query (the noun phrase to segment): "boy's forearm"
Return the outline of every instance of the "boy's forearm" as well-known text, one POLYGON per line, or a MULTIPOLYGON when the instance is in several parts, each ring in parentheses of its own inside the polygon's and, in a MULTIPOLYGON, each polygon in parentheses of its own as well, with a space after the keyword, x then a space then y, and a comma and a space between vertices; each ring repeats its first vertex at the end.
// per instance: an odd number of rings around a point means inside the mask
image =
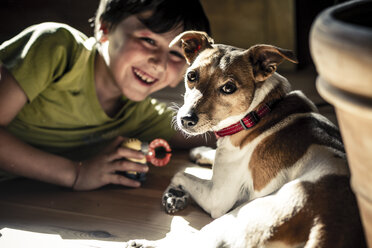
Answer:
POLYGON ((59 156, 44 152, 29 145, 21 141, 9 133, 4 128, 0 127, 0 169, 17 175, 42 181, 67 187, 71 187, 75 181, 76 173, 76 166, 74 162, 59 156))

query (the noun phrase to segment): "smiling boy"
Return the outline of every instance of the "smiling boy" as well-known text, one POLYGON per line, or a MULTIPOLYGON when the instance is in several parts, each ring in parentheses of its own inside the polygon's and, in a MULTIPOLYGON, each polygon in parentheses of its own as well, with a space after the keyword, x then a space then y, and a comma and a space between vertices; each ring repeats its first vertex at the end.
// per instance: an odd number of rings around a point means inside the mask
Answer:
POLYGON ((56 23, 44 23, 30 27, 15 37, 0 46, 1 75, 0 80, 0 169, 13 174, 81 190, 90 190, 112 183, 135 187, 141 186, 136 182, 114 172, 121 171, 133 171, 144 172, 148 170, 147 166, 140 165, 129 161, 124 158, 143 158, 142 153, 120 147, 123 137, 134 137, 148 141, 158 137, 168 139, 174 145, 181 144, 188 146, 192 145, 192 141, 186 143, 181 135, 175 132, 171 127, 172 112, 163 105, 148 97, 152 93, 168 86, 175 87, 182 78, 186 65, 179 47, 168 48, 169 41, 184 30, 196 29, 209 32, 208 21, 198 0, 185 0, 181 1, 167 0, 102 0, 96 17, 95 38, 90 38, 69 26, 56 23))

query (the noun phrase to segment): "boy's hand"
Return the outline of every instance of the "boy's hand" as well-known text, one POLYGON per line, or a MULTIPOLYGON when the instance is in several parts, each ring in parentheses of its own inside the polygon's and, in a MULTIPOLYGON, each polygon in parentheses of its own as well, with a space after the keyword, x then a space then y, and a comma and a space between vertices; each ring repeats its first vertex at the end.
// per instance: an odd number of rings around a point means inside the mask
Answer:
POLYGON ((76 181, 73 187, 74 190, 90 190, 98 188, 108 184, 117 184, 132 187, 139 187, 140 185, 139 181, 132 180, 124 176, 115 173, 118 171, 125 172, 123 171, 148 172, 148 166, 125 160, 127 158, 143 159, 144 155, 140 151, 136 151, 128 148, 121 147, 121 143, 124 141, 124 137, 118 137, 100 154, 90 160, 84 161, 80 167, 80 171, 78 171, 76 181))

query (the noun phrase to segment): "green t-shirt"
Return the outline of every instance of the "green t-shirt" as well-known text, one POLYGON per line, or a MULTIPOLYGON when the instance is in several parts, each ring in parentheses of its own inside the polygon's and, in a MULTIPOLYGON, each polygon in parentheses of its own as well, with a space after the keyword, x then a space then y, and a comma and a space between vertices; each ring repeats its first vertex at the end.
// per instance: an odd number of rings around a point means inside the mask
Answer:
POLYGON ((9 132, 26 142, 47 151, 73 158, 84 157, 94 154, 106 143, 119 135, 126 137, 135 137, 147 142, 155 138, 170 139, 175 132, 171 126, 173 112, 154 99, 148 98, 140 102, 132 101, 123 96, 122 100, 123 108, 112 118, 106 115, 99 102, 95 91, 94 70, 94 62, 97 51, 95 38, 88 38, 83 34, 67 25, 55 23, 43 23, 28 28, 12 39, 3 43, 0 47, 0 60, 3 64, 13 75, 28 97, 28 102, 7 128, 9 132))

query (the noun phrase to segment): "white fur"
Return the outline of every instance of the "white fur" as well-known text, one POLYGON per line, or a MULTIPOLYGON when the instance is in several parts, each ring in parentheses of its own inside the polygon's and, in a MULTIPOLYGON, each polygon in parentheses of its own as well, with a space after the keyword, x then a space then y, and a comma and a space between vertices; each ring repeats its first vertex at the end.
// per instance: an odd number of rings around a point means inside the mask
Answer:
POLYGON ((254 98, 253 99, 246 113, 246 114, 254 110, 264 99, 268 94, 273 89, 279 84, 283 84, 287 86, 285 87, 290 87, 289 84, 288 80, 279 74, 275 72, 270 78, 268 78, 261 88, 258 88, 255 92, 254 98))
POLYGON ((181 121, 181 117, 185 116, 191 111, 194 106, 195 103, 199 101, 202 97, 203 96, 201 92, 197 89, 196 88, 190 89, 187 87, 186 86, 186 91, 184 97, 184 103, 182 107, 178 110, 177 117, 177 122, 178 126, 182 127, 181 121))
POLYGON ((248 201, 270 194, 278 189, 287 182, 298 178, 302 178, 313 183, 324 175, 333 174, 347 174, 346 163, 343 159, 334 158, 335 151, 327 147, 312 145, 301 159, 289 169, 284 169, 267 185, 261 191, 255 191, 253 187, 253 179, 251 173, 248 169, 248 165, 252 154, 256 147, 262 140, 280 130, 298 119, 311 116, 317 118, 321 115, 310 113, 303 114, 295 114, 288 117, 257 137, 247 145, 241 149, 232 145, 229 136, 223 137, 218 140, 212 180, 201 180, 193 176, 182 173, 178 173, 172 180, 172 184, 177 185, 181 185, 206 212, 210 213, 213 218, 217 218, 221 216, 231 209, 237 202, 248 201), (335 167, 326 164, 340 163, 345 166, 335 167), (228 181, 229 187, 225 186, 228 181))
POLYGON ((210 147, 202 146, 201 147, 197 147, 190 150, 190 159, 198 164, 207 164, 212 165, 214 162, 216 151, 210 147))

